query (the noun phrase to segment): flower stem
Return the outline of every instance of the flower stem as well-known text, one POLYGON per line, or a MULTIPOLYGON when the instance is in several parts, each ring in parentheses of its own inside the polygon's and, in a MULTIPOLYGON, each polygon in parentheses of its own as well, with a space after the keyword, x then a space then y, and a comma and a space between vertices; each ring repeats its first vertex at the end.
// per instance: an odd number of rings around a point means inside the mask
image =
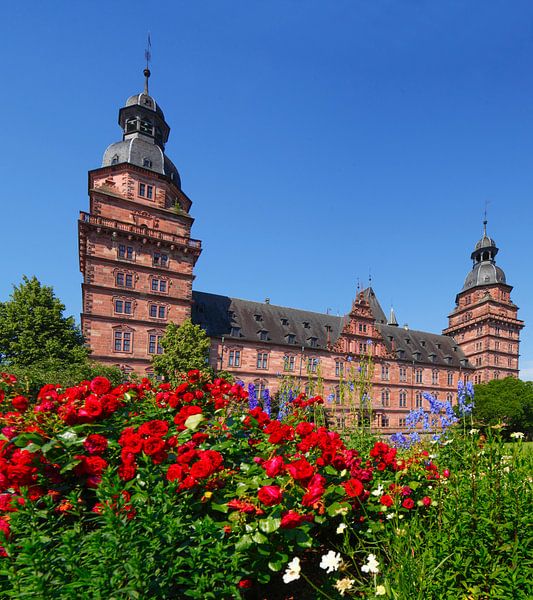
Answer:
POLYGON ((301 573, 303 577, 307 582, 313 588, 322 596, 329 599, 330 600, 336 600, 330 596, 315 585, 305 574, 301 573))

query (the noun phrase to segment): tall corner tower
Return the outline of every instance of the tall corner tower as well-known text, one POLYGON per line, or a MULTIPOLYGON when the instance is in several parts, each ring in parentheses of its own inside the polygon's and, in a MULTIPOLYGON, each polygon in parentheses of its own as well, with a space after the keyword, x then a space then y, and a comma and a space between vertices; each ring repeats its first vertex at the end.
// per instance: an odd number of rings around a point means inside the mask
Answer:
POLYGON ((524 323, 517 318, 518 308, 511 300, 510 295, 513 286, 508 285, 503 270, 496 265, 495 259, 498 249, 494 240, 487 235, 485 219, 483 236, 476 245, 471 255, 473 266, 466 278, 463 288, 456 297, 456 307, 449 316, 449 326, 443 333, 454 337, 471 363, 475 368, 474 383, 482 383, 509 376, 518 377, 519 369, 519 339, 524 323))
POLYGON ((89 171, 89 212, 81 212, 78 224, 80 269, 83 276, 81 325, 83 333, 95 360, 142 374, 149 372, 152 355, 162 352, 160 341, 168 322, 181 323, 191 315, 193 270, 201 251, 201 242, 190 237, 193 220, 189 212, 192 203, 182 190, 179 172, 164 152, 170 131, 162 110, 148 91, 150 71, 146 68, 144 91, 129 98, 119 112, 118 122, 123 132, 122 140, 110 145, 105 152, 101 168, 89 171))

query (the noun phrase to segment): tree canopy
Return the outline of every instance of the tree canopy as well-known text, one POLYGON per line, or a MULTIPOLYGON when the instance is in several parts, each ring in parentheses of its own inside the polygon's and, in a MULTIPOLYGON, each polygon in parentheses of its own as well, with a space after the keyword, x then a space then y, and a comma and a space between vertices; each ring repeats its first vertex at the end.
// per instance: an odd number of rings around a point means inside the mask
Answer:
POLYGON ((161 343, 164 353, 153 358, 155 374, 164 376, 167 381, 176 382, 178 375, 192 369, 197 369, 203 371, 209 370, 209 358, 210 340, 204 330, 189 319, 179 326, 172 322, 167 327, 161 343))
POLYGON ((525 382, 512 377, 508 377, 500 380, 493 380, 488 383, 475 386, 475 406, 473 414, 474 418, 488 425, 506 423, 511 431, 531 432, 533 428, 533 382, 525 382))
POLYGON ((52 288, 41 284, 36 277, 29 278, 24 276, 21 285, 15 287, 9 300, 0 304, 0 362, 4 365, 27 366, 49 361, 59 360, 69 363, 76 363, 87 360, 89 352, 85 345, 80 329, 76 325, 73 317, 65 317, 63 314, 65 307, 55 295, 52 288))

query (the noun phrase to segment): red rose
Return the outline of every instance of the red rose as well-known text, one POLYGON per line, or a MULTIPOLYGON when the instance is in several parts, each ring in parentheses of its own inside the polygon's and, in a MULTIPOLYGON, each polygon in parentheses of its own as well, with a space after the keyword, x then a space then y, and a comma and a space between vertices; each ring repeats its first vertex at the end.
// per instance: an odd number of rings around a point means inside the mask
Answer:
POLYGON ((174 481, 176 480, 181 481, 186 472, 186 468, 181 465, 177 464, 171 464, 167 471, 166 477, 168 481, 174 481))
POLYGON ((93 396, 89 396, 86 400, 83 408, 79 410, 79 415, 83 417, 96 418, 102 414, 103 408, 101 400, 93 396))
POLYGON ((213 473, 213 468, 211 464, 208 460, 201 460, 192 465, 190 472, 191 476, 196 479, 201 479, 207 477, 213 473))
POLYGON ((84 440, 83 445, 87 451, 91 454, 102 454, 106 450, 108 446, 108 442, 106 438, 101 435, 97 434, 91 434, 84 440))
POLYGON ((296 428, 296 432, 299 436, 304 437, 310 434, 314 429, 314 425, 312 423, 304 422, 300 422, 296 428))
POLYGON ((111 388, 111 383, 107 378, 98 376, 94 378, 90 383, 89 386, 92 392, 96 394, 104 394, 108 392, 111 388))
POLYGON ((258 491, 258 498, 260 502, 266 506, 271 506, 279 504, 282 500, 283 495, 282 491, 279 486, 271 485, 261 487, 258 491))
POLYGON ((345 490, 347 495, 352 498, 361 496, 364 490, 363 484, 357 479, 352 478, 342 484, 345 490))
POLYGON ((314 517, 312 514, 308 515, 302 515, 291 510, 282 515, 280 527, 282 528, 289 529, 295 528, 305 521, 310 522, 314 521, 314 517))
POLYGON ((23 396, 17 396, 12 399, 12 404, 15 409, 20 412, 23 412, 28 408, 29 402, 27 398, 23 396))
POLYGON ((402 506, 405 508, 410 510, 410 509, 414 508, 415 504, 414 500, 411 498, 405 498, 402 503, 402 506))
POLYGON ((274 477, 283 472, 285 464, 283 459, 280 455, 276 455, 263 463, 262 466, 266 471, 266 475, 270 478, 274 477))
POLYGON ((304 457, 291 463, 287 466, 287 470, 292 477, 296 480, 304 480, 309 478, 313 476, 314 472, 314 468, 304 457))
POLYGON ((425 507, 429 507, 431 505, 432 501, 430 497, 426 496, 422 498, 422 502, 425 507))
POLYGON ((189 381, 193 383, 198 381, 200 377, 200 373, 199 370, 195 369, 193 370, 188 371, 188 377, 189 381))
POLYGON ((252 582, 250 579, 244 579, 239 582, 238 587, 242 589, 248 589, 252 588, 253 583, 252 582))
POLYGON ((201 407, 194 405, 187 405, 182 408, 174 417, 174 422, 178 427, 179 430, 184 430, 186 421, 190 416, 203 413, 201 407))
POLYGON ((162 420, 152 420, 141 425, 138 430, 138 434, 142 436, 155 437, 163 437, 168 432, 169 426, 167 422, 162 420))
POLYGON ((392 497, 390 495, 386 494, 380 498, 380 503, 388 507, 392 506, 393 502, 394 502, 392 497))
POLYGON ((135 477, 136 473, 136 467, 135 463, 131 464, 125 464, 121 465, 118 469, 118 475, 122 481, 127 481, 131 480, 135 477))
POLYGON ((303 506, 312 506, 320 500, 325 490, 320 484, 315 486, 310 486, 306 494, 302 498, 302 502, 301 502, 303 506))
POLYGON ((129 452, 136 453, 141 452, 143 439, 136 433, 132 427, 124 429, 118 441, 124 450, 128 450, 129 452))
POLYGON ((153 437, 143 440, 143 449, 144 453, 150 456, 158 453, 162 451, 165 447, 165 442, 158 437, 153 437))

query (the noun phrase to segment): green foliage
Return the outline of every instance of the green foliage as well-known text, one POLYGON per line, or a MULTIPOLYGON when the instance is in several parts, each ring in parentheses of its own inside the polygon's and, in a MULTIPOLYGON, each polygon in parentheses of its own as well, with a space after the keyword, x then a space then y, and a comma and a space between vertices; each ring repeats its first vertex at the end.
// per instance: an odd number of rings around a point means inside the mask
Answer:
POLYGON ((42 285, 34 276, 30 279, 24 276, 21 285, 15 286, 10 300, 0 304, 0 362, 11 365, 28 365, 54 359, 72 363, 82 362, 88 357, 88 350, 84 345, 83 337, 73 318, 62 316, 65 307, 55 295, 51 287, 42 285))
POLYGON ((456 436, 450 444, 436 449, 439 462, 449 465, 450 475, 445 486, 436 486, 432 497, 436 508, 424 518, 418 513, 408 524, 394 517, 394 535, 385 529, 361 533, 360 544, 376 544, 385 565, 381 578, 387 590, 386 597, 401 600, 424 600, 428 598, 487 600, 526 599, 532 597, 533 589, 530 576, 532 564, 532 541, 528 533, 531 520, 531 483, 530 476, 533 466, 532 454, 523 452, 521 441, 505 444, 490 429, 485 443, 477 435, 456 436))
POLYGON ((74 386, 83 380, 90 380, 98 376, 108 377, 114 387, 125 380, 124 374, 118 367, 110 366, 87 360, 71 363, 61 360, 51 359, 26 366, 9 366, 9 372, 17 377, 26 394, 34 394, 45 385, 51 383, 58 384, 62 387, 74 386))
POLYGON ((199 326, 194 324, 188 319, 180 326, 171 322, 167 327, 162 342, 164 353, 153 358, 153 362, 155 373, 164 377, 168 381, 175 383, 182 380, 178 375, 194 368, 204 372, 209 370, 208 364, 210 344, 210 340, 205 331, 199 326))
POLYGON ((533 429, 533 382, 524 382, 516 378, 509 377, 499 380, 493 380, 488 383, 475 386, 475 406, 473 414, 474 419, 488 425, 494 425, 500 423, 505 423, 510 431, 519 431, 531 433, 533 429))

